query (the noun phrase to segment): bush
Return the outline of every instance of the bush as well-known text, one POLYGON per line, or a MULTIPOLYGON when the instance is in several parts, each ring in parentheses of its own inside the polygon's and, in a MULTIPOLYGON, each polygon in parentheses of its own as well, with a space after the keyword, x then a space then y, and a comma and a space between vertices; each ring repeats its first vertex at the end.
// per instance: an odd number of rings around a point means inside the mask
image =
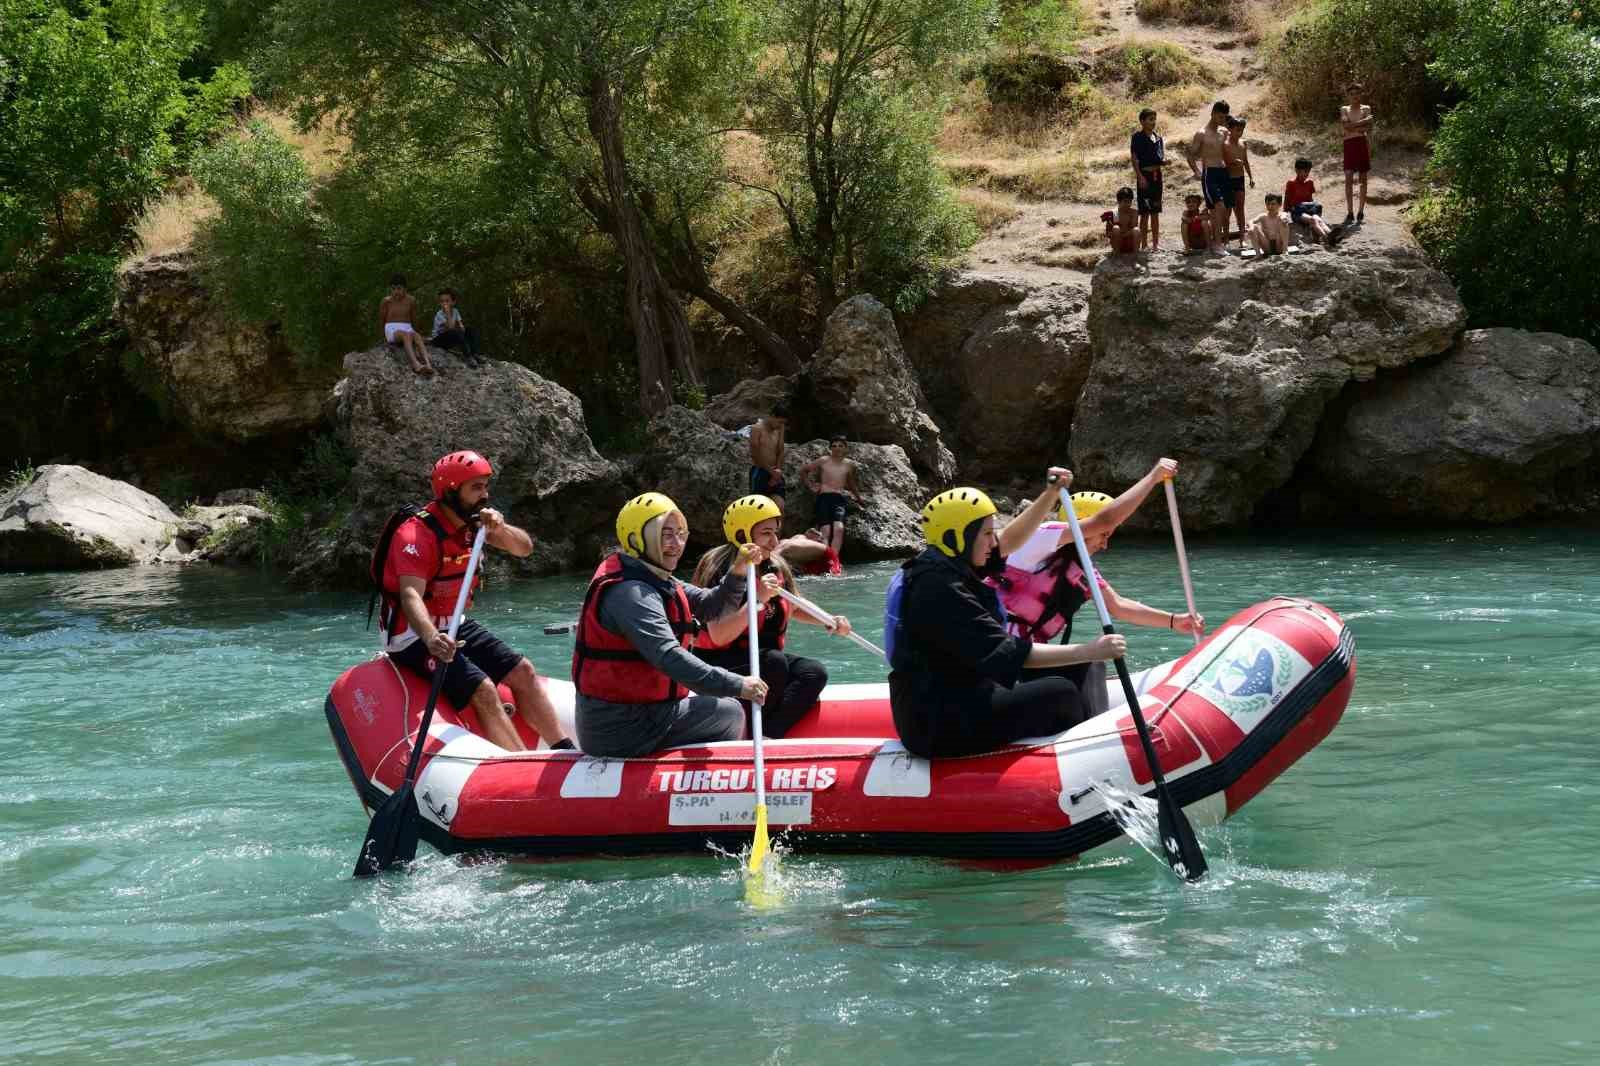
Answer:
POLYGON ((1054 55, 1030 52, 992 56, 984 60, 976 70, 983 81, 984 92, 990 103, 997 107, 1031 113, 1036 113, 1052 110, 1058 106, 1066 89, 1078 81, 1079 71, 1074 65, 1054 55))
POLYGON ((1082 32, 1082 19, 1077 0, 1002 0, 996 37, 998 42, 1017 56, 1030 49, 1048 52, 1059 52, 1068 49, 1082 32))
POLYGON ((1436 136, 1429 174, 1435 185, 1411 211, 1413 231, 1456 283, 1473 326, 1509 326, 1566 333, 1600 344, 1600 301, 1595 300, 1600 224, 1600 114, 1600 45, 1593 22, 1575 21, 1570 5, 1549 0, 1477 0, 1463 7, 1457 31, 1444 43, 1431 73, 1460 95, 1460 103, 1445 116, 1436 136))
POLYGON ((1216 86, 1225 84, 1228 74, 1217 66, 1196 58, 1183 46, 1166 42, 1149 43, 1121 43, 1101 52, 1095 57, 1094 72, 1097 81, 1127 81, 1129 95, 1139 97, 1160 89, 1189 84, 1216 86))
POLYGON ((1239 16, 1235 3, 1212 0, 1136 0, 1135 11, 1138 18, 1146 21, 1169 20, 1191 25, 1212 25, 1222 27, 1233 27, 1240 24, 1239 16))
POLYGON ((1427 72, 1435 54, 1435 42, 1456 23, 1459 0, 1319 0, 1293 17, 1272 49, 1268 63, 1277 97, 1293 114, 1320 121, 1335 120, 1349 84, 1357 81, 1365 87, 1364 102, 1371 104, 1381 123, 1408 120, 1435 121, 1447 98, 1441 81, 1427 72))

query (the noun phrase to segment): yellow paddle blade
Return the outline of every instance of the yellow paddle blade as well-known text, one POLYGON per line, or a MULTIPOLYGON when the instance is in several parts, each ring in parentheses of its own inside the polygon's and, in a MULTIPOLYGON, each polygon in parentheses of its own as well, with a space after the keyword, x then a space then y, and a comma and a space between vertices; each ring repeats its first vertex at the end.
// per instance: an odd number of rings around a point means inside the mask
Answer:
POLYGON ((769 843, 767 809, 765 805, 758 805, 756 809, 756 818, 755 833, 748 861, 748 871, 752 874, 759 873, 769 851, 769 843))

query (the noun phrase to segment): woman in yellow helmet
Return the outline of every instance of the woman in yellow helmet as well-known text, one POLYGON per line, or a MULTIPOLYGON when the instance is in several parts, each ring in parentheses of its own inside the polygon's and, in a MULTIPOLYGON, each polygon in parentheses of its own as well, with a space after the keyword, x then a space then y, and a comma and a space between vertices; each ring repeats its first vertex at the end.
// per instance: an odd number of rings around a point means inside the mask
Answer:
POLYGON ((1055 668, 1121 656, 1126 644, 1119 635, 1104 635, 1085 645, 1040 645, 1007 632, 997 592, 983 580, 1040 525, 1058 485, 1070 484, 1070 471, 1053 467, 1048 473, 1052 479, 1026 511, 998 534, 994 528, 995 505, 979 490, 959 487, 937 495, 921 511, 926 550, 907 563, 892 581, 885 615, 891 662, 890 695, 895 725, 907 750, 925 757, 949 757, 995 750, 1021 738, 1057 734, 1087 717, 1079 689, 1071 680, 1053 675, 1025 681, 1023 668, 1055 668))
MULTIPOLYGON (((822 662, 788 653, 784 648, 789 621, 793 620, 830 627, 838 636, 850 633, 849 619, 836 615, 818 619, 775 596, 766 602, 759 620, 760 675, 768 686, 768 699, 763 708, 764 736, 780 739, 815 704, 829 677, 822 662)), ((751 494, 733 502, 725 511, 723 526, 728 541, 703 555, 694 572, 693 583, 710 587, 722 581, 738 556, 741 545, 753 542, 768 555, 759 568, 764 584, 776 584, 791 592, 795 589, 793 572, 779 551, 782 512, 771 498, 751 494)), ((748 638, 746 617, 741 613, 737 618, 729 617, 711 623, 697 640, 697 655, 710 664, 741 672, 748 665, 748 638)))
POLYGON ((577 629, 572 670, 579 747, 588 754, 611 757, 638 757, 665 747, 744 738, 746 713, 738 700, 767 700, 767 685, 759 678, 709 665, 689 650, 704 623, 743 613, 746 567, 762 562, 764 552, 753 544, 742 551, 722 582, 712 589, 683 584, 671 575, 686 549, 689 527, 673 501, 659 493, 645 493, 625 503, 617 518, 618 551, 602 562, 589 583, 577 629))

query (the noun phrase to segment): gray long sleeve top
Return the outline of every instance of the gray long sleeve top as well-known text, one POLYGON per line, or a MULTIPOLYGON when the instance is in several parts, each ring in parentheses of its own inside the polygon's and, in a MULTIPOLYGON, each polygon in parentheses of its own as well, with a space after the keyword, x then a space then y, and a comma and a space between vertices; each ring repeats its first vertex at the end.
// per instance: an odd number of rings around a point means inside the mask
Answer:
MULTIPOLYGON (((667 618, 660 593, 638 580, 627 580, 606 590, 597 609, 601 623, 613 632, 625 635, 647 662, 695 693, 719 697, 738 697, 743 679, 730 671, 707 664, 681 646, 667 618)), ((719 618, 731 608, 744 604, 745 577, 731 572, 716 587, 708 589, 688 584, 682 585, 694 616, 704 622, 719 618)), ((580 700, 597 704, 604 701, 591 701, 580 695, 580 700)))

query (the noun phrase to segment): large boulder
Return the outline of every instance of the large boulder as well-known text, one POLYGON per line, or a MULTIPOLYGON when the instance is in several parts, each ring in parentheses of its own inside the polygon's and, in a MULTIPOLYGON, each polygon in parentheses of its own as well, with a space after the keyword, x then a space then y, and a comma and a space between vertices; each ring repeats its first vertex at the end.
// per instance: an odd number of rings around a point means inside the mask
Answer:
POLYGON ((827 319, 821 349, 807 370, 815 404, 836 422, 833 431, 874 443, 900 445, 917 468, 943 484, 955 473, 955 460, 942 438, 940 428, 928 414, 926 402, 901 345, 891 312, 872 296, 863 294, 842 302, 827 319))
MULTIPOLYGON (((1465 312, 1450 282, 1412 248, 1353 247, 1252 261, 1229 257, 1107 257, 1094 272, 1089 319, 1094 361, 1079 400, 1072 435, 1072 456, 1078 486, 1115 492, 1141 477, 1161 454, 1179 458, 1184 466, 1185 521, 1198 530, 1246 524, 1266 494, 1284 486, 1313 441, 1325 409, 1347 384, 1449 349, 1464 325, 1465 312)), ((1134 524, 1156 522, 1159 509, 1145 508, 1134 524)))
POLYGON ((179 519, 161 500, 133 486, 73 465, 49 465, 39 468, 31 480, 0 497, 0 570, 48 570, 120 567, 153 561, 170 541, 179 519))
MULTIPOLYGON (((632 474, 637 491, 663 491, 683 510, 691 531, 689 559, 722 542, 721 516, 728 503, 748 492, 748 442, 712 422, 705 414, 675 405, 650 423, 651 450, 641 457, 632 474)), ((916 510, 921 504, 922 490, 902 448, 852 442, 850 455, 858 462, 864 507, 848 521, 844 552, 847 557, 890 557, 907 554, 917 546, 919 534, 916 510)), ((827 442, 818 440, 789 446, 785 465, 789 475, 785 534, 793 534, 810 526, 814 500, 797 475, 799 467, 827 451, 827 442)))
POLYGON ((1588 342, 1560 335, 1508 329, 1470 330, 1444 358, 1388 375, 1354 389, 1344 418, 1325 425, 1311 456, 1315 473, 1303 492, 1308 511, 1319 517, 1360 516, 1379 519, 1505 521, 1537 514, 1559 514, 1594 506, 1592 495, 1600 482, 1590 471, 1600 450, 1600 355, 1588 342))
POLYGON ((347 521, 313 539, 306 562, 296 569, 308 576, 361 575, 371 546, 386 516, 398 505, 427 499, 431 467, 439 456, 458 449, 473 449, 485 455, 495 467, 491 503, 534 536, 535 550, 530 559, 513 564, 518 572, 547 573, 594 563, 626 493, 618 468, 593 448, 579 400, 566 389, 517 364, 491 361, 485 369, 471 370, 454 363, 434 378, 419 377, 409 370, 403 356, 381 347, 345 356, 345 377, 335 389, 335 427, 355 455, 349 490, 351 511, 347 521))
POLYGON ((913 313, 900 319, 906 353, 932 406, 959 441, 963 475, 981 478, 1009 477, 1020 467, 1034 467, 1063 456, 1078 395, 1089 372, 1091 347, 1087 325, 1088 297, 1082 289, 1059 284, 1039 286, 1023 278, 973 271, 957 271, 945 278, 937 290, 913 313))
POLYGON ((773 412, 775 405, 790 403, 795 391, 795 383, 788 377, 776 375, 763 378, 742 379, 731 389, 707 402, 704 412, 710 420, 727 429, 740 429, 773 412))
POLYGON ((321 423, 323 398, 339 374, 330 368, 307 365, 284 346, 272 328, 232 323, 206 291, 190 252, 180 252, 142 258, 123 270, 119 277, 117 315, 136 351, 141 372, 134 375, 154 400, 197 436, 236 443, 283 438, 306 432, 321 423))

